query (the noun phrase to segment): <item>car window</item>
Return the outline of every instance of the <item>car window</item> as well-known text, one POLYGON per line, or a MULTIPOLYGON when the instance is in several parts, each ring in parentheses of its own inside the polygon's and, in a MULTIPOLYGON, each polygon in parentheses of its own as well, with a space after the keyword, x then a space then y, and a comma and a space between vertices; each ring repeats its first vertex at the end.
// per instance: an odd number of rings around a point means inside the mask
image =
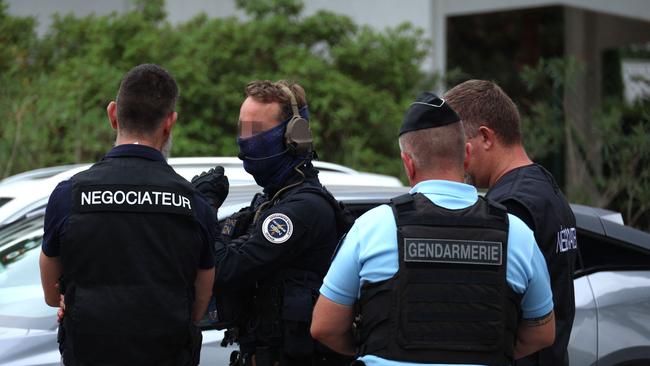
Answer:
POLYGON ((48 329, 53 325, 53 316, 56 312, 56 308, 49 307, 45 304, 41 286, 38 260, 40 255, 43 232, 43 215, 23 220, 7 226, 0 230, 0 327, 48 329))
POLYGON ((627 270, 650 269, 650 252, 641 248, 637 247, 632 244, 619 241, 585 231, 578 230, 578 244, 579 254, 576 266, 576 277, 598 271, 607 270, 627 270))
POLYGON ((346 206, 351 212, 354 216, 356 218, 357 218, 369 210, 382 204, 384 202, 380 203, 373 202, 371 203, 350 203, 346 204, 346 206))
POLYGON ((31 285, 40 285, 40 280, 39 273, 33 269, 38 267, 38 259, 42 238, 42 229, 36 231, 26 232, 23 236, 3 247, 0 247, 0 288, 9 287, 31 285))
POLYGON ((0 207, 3 206, 3 205, 11 200, 11 198, 0 197, 0 207))

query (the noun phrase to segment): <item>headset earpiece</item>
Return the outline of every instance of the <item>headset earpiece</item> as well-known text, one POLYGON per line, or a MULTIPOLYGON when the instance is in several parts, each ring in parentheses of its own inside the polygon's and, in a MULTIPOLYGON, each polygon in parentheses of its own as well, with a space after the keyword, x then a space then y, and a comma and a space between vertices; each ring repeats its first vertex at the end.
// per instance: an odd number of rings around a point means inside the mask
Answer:
POLYGON ((307 121, 301 117, 295 118, 294 116, 288 124, 285 134, 285 142, 291 151, 295 151, 295 155, 304 155, 312 150, 312 143, 313 141, 309 125, 307 121))
POLYGON ((308 121, 301 117, 298 108, 296 99, 293 93, 287 86, 281 85, 281 87, 286 94, 290 97, 293 115, 290 121, 288 122, 284 137, 285 137, 285 143, 288 149, 296 156, 303 155, 312 151, 312 146, 313 140, 308 121))

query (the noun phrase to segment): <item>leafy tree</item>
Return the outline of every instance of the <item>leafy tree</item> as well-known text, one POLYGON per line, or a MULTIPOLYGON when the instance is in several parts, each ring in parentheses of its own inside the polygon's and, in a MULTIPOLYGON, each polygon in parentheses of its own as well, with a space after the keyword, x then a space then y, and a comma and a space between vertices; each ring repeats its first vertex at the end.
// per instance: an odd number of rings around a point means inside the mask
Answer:
POLYGON ((528 87, 540 91, 544 91, 552 97, 537 100, 531 108, 531 113, 523 118, 524 139, 527 150, 534 159, 543 158, 556 151, 564 144, 573 144, 578 153, 577 159, 574 163, 586 167, 587 177, 582 186, 570 187, 566 191, 570 201, 608 208, 622 213, 626 223, 646 230, 650 229, 650 172, 647 168, 650 164, 650 95, 632 105, 625 104, 620 96, 613 95, 608 97, 599 105, 594 105, 591 112, 590 120, 598 132, 599 156, 589 155, 587 146, 596 142, 586 138, 584 132, 577 128, 565 112, 563 92, 571 88, 584 71, 584 66, 572 59, 551 59, 540 61, 535 67, 525 68, 521 76, 528 87))
POLYGON ((132 11, 101 16, 57 16, 42 39, 34 37, 34 19, 9 16, 1 0, 0 71, 7 87, 0 102, 0 116, 7 122, 0 130, 0 176, 46 165, 93 161, 101 157, 114 138, 105 116, 105 106, 115 95, 121 76, 134 65, 149 62, 161 64, 174 75, 181 89, 173 151, 175 155, 236 155, 236 122, 245 84, 254 79, 290 79, 300 82, 307 90, 317 151, 322 159, 342 163, 358 169, 401 175, 396 139, 398 127, 409 101, 431 82, 420 69, 428 44, 420 31, 406 24, 382 32, 358 26, 349 17, 324 11, 308 16, 302 16, 303 3, 297 0, 271 0, 237 1, 238 6, 248 15, 247 19, 209 18, 203 13, 184 23, 173 25, 166 21, 163 0, 136 0, 132 11))
POLYGON ((34 98, 23 91, 31 87, 31 79, 28 75, 30 70, 30 60, 33 56, 32 48, 36 40, 34 28, 35 19, 27 17, 14 17, 7 14, 8 5, 0 1, 0 116, 3 121, 0 125, 0 157, 0 176, 22 169, 18 164, 14 164, 15 160, 20 158, 21 153, 19 147, 23 139, 33 134, 26 122, 31 112, 31 104, 34 98))

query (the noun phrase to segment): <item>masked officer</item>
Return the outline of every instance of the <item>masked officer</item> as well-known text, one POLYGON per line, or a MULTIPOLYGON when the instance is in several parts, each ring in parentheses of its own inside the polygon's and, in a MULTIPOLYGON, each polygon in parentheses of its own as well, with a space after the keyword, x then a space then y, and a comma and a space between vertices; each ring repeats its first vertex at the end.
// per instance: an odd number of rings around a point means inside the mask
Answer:
MULTIPOLYGON (((305 93, 300 85, 286 82, 254 81, 245 88, 246 98, 240 109, 238 145, 245 169, 263 189, 263 193, 255 196, 250 206, 226 220, 217 247, 217 268, 214 291, 217 302, 216 314, 219 326, 229 328, 224 344, 237 340, 241 351, 232 355, 232 365, 282 366, 289 365, 348 365, 350 358, 335 354, 315 342, 309 333, 312 310, 321 284, 340 236, 348 228, 345 213, 329 192, 319 182, 316 170, 311 163, 314 154, 305 93)), ((199 188, 211 195, 208 186, 199 188)))
POLYGON ((576 222, 572 210, 553 177, 546 169, 530 160, 522 144, 519 113, 516 106, 500 87, 489 81, 471 80, 454 87, 445 94, 445 99, 458 113, 463 121, 468 142, 473 146, 473 155, 467 167, 467 172, 478 188, 489 188, 487 197, 501 203, 533 230, 536 240, 545 258, 550 274, 556 320, 556 340, 552 346, 521 360, 517 360, 517 365, 569 365, 567 348, 575 313, 573 278, 574 265, 577 251, 576 222))
POLYGON ((393 198, 391 203, 374 208, 358 218, 346 237, 325 278, 313 317, 311 332, 314 337, 337 352, 359 355, 359 365, 431 365, 450 364, 503 365, 552 343, 554 332, 551 292, 545 263, 531 232, 522 221, 506 213, 504 206, 479 197, 475 188, 463 183, 463 165, 471 151, 464 138, 462 125, 456 113, 441 99, 430 93, 423 93, 409 108, 400 131, 399 142, 402 160, 412 188, 411 193, 393 198), (358 343, 355 348, 353 333, 354 303, 359 309, 355 324, 358 343))
POLYGON ((66 331, 60 338, 64 365, 198 365, 202 334, 194 324, 204 314, 210 298, 214 275, 214 213, 205 199, 167 164, 161 151, 170 149, 172 128, 178 118, 174 109, 178 94, 177 84, 169 73, 157 65, 145 64, 131 69, 122 80, 116 102, 111 102, 107 109, 111 126, 117 130, 116 146, 100 161, 88 169, 59 184, 50 197, 45 216, 45 230, 40 261, 42 283, 47 305, 59 306, 59 289, 65 287, 66 312, 61 329, 66 331))

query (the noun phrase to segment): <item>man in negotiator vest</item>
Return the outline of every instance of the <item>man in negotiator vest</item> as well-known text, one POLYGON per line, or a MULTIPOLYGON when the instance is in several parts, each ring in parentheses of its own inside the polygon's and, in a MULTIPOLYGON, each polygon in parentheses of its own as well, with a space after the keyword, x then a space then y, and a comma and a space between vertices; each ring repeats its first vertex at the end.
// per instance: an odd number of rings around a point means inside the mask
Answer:
POLYGON ((215 215, 205 198, 167 164, 166 157, 171 145, 171 132, 177 117, 174 107, 178 96, 178 88, 172 76, 158 65, 145 64, 133 68, 123 77, 116 102, 110 102, 107 109, 111 126, 117 130, 116 146, 100 161, 87 170, 58 185, 50 197, 45 216, 45 230, 40 261, 42 283, 46 302, 51 306, 59 306, 59 289, 64 290, 65 312, 60 329, 60 339, 63 362, 68 365, 197 365, 201 343, 201 334, 195 324, 205 312, 210 297, 214 274, 215 215))
POLYGON ((532 233, 520 219, 506 213, 504 206, 479 197, 475 188, 464 183, 464 165, 472 150, 465 142, 462 124, 454 111, 441 99, 431 93, 424 93, 409 107, 400 131, 399 142, 403 164, 412 187, 411 193, 393 199, 390 204, 374 208, 357 219, 341 246, 324 280, 313 316, 311 331, 314 337, 335 351, 347 354, 357 354, 359 364, 374 365, 448 364, 505 365, 552 343, 554 336, 553 303, 546 266, 532 233))

